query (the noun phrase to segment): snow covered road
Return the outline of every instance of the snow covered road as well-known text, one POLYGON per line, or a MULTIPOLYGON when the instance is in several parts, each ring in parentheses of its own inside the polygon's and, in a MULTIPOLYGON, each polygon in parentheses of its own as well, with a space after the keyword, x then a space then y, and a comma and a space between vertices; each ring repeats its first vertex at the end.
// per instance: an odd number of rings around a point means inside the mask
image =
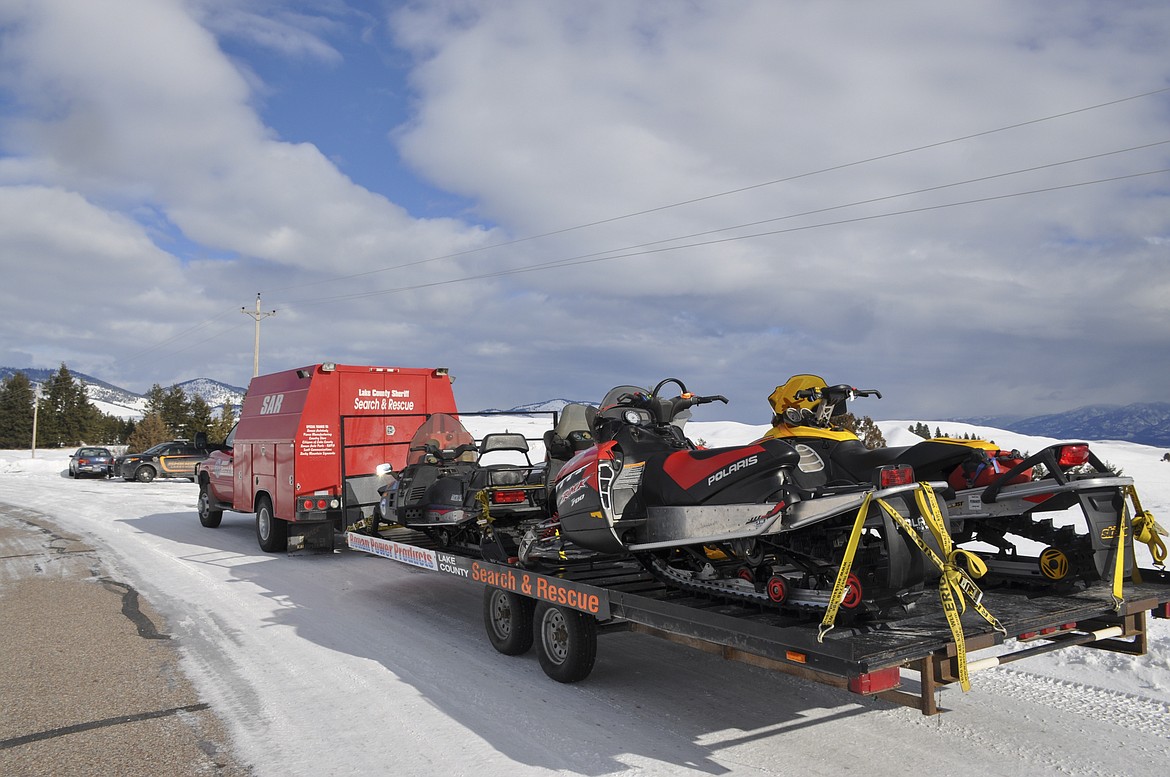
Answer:
MULTIPOLYGON (((949 687, 940 693, 944 714, 930 719, 914 711, 711 656, 641 635, 622 633, 602 637, 595 672, 583 683, 563 686, 546 678, 533 654, 513 659, 492 651, 483 632, 480 587, 344 549, 332 554, 268 555, 258 549, 250 516, 227 513, 219 529, 202 528, 194 512, 196 488, 186 481, 72 481, 64 475, 68 452, 0 452, 0 521, 14 520, 8 505, 34 509, 103 549, 103 558, 165 615, 194 684, 233 731, 239 757, 262 775, 517 775, 576 774, 893 775, 916 771, 947 775, 1163 775, 1170 760, 1170 630, 1164 620, 1153 623, 1150 655, 1137 659, 1076 648, 976 674, 970 694, 949 687)), ((1165 525, 1165 486, 1138 480, 1144 498, 1165 525)))

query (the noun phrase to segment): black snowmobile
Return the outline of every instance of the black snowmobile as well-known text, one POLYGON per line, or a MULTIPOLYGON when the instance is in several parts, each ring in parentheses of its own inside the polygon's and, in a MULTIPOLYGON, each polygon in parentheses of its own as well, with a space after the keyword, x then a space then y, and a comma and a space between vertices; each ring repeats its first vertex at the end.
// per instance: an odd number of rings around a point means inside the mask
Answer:
MULTIPOLYGON (((768 397, 774 411, 773 427, 763 440, 783 440, 795 446, 805 458, 816 463, 829 483, 863 483, 874 465, 912 465, 918 477, 950 485, 947 503, 952 535, 956 543, 985 543, 996 550, 980 553, 995 580, 1047 584, 1110 579, 1117 575, 1116 538, 1119 531, 1133 532, 1132 517, 1151 522, 1146 531, 1156 531, 1156 525, 1137 503, 1132 478, 1116 476, 1083 442, 1056 443, 1032 454, 1001 450, 990 441, 937 438, 906 447, 867 448, 855 434, 833 424, 845 412, 848 399, 881 395, 877 390, 860 390, 847 385, 828 386, 819 376, 797 374, 768 397), (1045 545, 1037 556, 1028 556, 1017 548, 1019 537, 1045 545), (1077 527, 1070 524, 1069 508, 1078 508, 1083 519, 1077 527), (1125 500, 1132 494, 1136 503, 1131 515, 1125 500)), ((1132 563, 1132 544, 1128 544, 1122 572, 1128 576, 1132 563)))
MULTIPOLYGON (((922 594, 924 581, 938 576, 906 529, 889 512, 896 512, 909 528, 929 536, 916 496, 927 490, 932 496, 945 485, 921 486, 907 467, 875 468, 873 483, 830 485, 819 472, 808 470, 799 452, 785 440, 768 440, 741 446, 700 450, 682 429, 692 407, 727 399, 722 396, 694 396, 678 378, 667 378, 651 390, 623 385, 609 391, 592 421, 589 444, 560 467, 554 479, 552 502, 558 534, 579 546, 603 554, 632 554, 653 574, 673 587, 789 609, 825 611, 843 565, 852 565, 839 605, 852 616, 892 611, 909 605, 922 594), (679 395, 665 399, 663 389, 673 383, 679 395)), ((945 525, 945 511, 934 514, 945 525)))
POLYGON ((381 512, 402 526, 427 534, 443 549, 502 561, 515 556, 519 540, 528 527, 541 521, 546 515, 543 464, 532 464, 526 437, 513 433, 487 433, 479 444, 454 415, 434 414, 425 421, 411 440, 408 462, 392 487, 384 489, 381 512), (497 462, 500 453, 511 453, 510 462, 497 462))

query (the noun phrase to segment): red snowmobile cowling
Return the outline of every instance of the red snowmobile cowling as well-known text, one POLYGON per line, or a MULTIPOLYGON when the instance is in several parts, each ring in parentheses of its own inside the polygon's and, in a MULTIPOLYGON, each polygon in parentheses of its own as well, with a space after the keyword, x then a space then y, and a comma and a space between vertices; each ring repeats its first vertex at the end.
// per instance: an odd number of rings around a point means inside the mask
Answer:
POLYGON ((652 454, 642 461, 624 461, 611 441, 583 451, 567 463, 560 474, 557 487, 557 508, 564 530, 577 544, 604 553, 622 553, 629 545, 646 539, 641 530, 646 522, 648 507, 678 507, 762 502, 762 495, 777 492, 781 488, 780 468, 796 466, 800 455, 787 443, 776 439, 744 446, 698 450, 684 450, 652 454), (637 506, 630 503, 636 492, 638 496, 637 506))
POLYGON ((761 493, 776 491, 780 486, 778 471, 781 467, 795 467, 801 457, 787 441, 767 440, 755 444, 724 448, 680 451, 668 454, 659 466, 647 467, 642 492, 647 505, 684 506, 707 504, 729 504, 759 500, 761 493), (761 488, 762 480, 770 480, 772 485, 761 488))
POLYGON ((558 476, 556 492, 556 509, 565 530, 573 535, 575 543, 589 549, 607 553, 621 553, 624 549, 612 526, 612 519, 606 516, 612 513, 612 496, 610 488, 615 470, 613 455, 613 443, 602 443, 579 452, 564 465, 558 476))

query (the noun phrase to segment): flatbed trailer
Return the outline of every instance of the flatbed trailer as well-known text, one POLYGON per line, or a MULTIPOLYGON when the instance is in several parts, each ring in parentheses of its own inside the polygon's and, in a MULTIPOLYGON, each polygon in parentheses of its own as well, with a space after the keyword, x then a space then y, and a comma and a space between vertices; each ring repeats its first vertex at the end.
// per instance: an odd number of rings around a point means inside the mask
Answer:
POLYGON ((347 547, 484 585, 484 618, 489 640, 498 651, 514 656, 528 651, 535 642, 543 670, 556 681, 573 682, 586 678, 593 667, 598 633, 637 631, 740 661, 914 708, 929 716, 940 712, 936 690, 959 681, 962 661, 970 672, 1077 645, 1141 656, 1148 652, 1147 618, 1170 618, 1170 571, 1140 569, 1140 583, 1126 580, 1123 601, 1116 606, 1108 582, 1060 593, 1006 587, 984 591, 982 604, 1004 626, 1004 635, 970 609, 962 616, 963 646, 957 643, 937 596, 925 593, 911 616, 860 626, 838 625, 819 640, 820 624, 805 615, 787 614, 763 605, 742 604, 672 589, 654 578, 632 558, 611 559, 538 572, 513 565, 457 555, 438 548, 424 535, 395 528, 378 536, 347 533, 347 547), (917 677, 917 689, 903 687, 903 680, 917 677))

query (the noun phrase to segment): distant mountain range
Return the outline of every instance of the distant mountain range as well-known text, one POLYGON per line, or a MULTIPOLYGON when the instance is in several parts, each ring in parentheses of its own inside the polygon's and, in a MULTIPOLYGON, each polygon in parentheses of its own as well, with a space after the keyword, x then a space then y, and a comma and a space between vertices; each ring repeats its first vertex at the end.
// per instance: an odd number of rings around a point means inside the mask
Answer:
POLYGON ((490 408, 483 411, 489 413, 514 413, 521 414, 525 413, 560 412, 566 405, 573 404, 588 404, 596 406, 596 403, 562 399, 554 399, 541 402, 527 404, 505 409, 490 408))
MULTIPOLYGON (((138 419, 143 417, 147 402, 146 397, 77 371, 69 370, 74 379, 84 381, 89 398, 101 412, 127 419, 138 419)), ((216 415, 225 403, 230 403, 238 411, 247 390, 208 378, 197 378, 176 384, 190 398, 200 395, 216 415)), ((18 368, 0 367, 0 379, 5 379, 17 372, 23 372, 34 385, 45 382, 57 373, 57 369, 18 368)))
POLYGON ((1131 404, 1124 406, 1092 405, 1060 413, 1029 417, 1001 416, 953 419, 961 422, 994 427, 1028 435, 1068 439, 1128 441, 1158 447, 1170 447, 1170 403, 1156 402, 1131 404))

